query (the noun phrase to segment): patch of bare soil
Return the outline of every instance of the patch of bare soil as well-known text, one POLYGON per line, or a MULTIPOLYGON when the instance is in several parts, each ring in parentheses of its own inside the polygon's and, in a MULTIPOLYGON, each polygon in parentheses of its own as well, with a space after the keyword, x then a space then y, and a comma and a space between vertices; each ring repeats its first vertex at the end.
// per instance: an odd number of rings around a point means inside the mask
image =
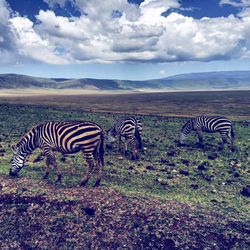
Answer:
POLYGON ((19 178, 13 179, 6 176, 0 176, 0 249, 233 249, 245 249, 249 247, 250 222, 233 219, 214 211, 191 205, 172 201, 163 202, 156 199, 147 198, 129 197, 107 187, 93 188, 83 188, 79 187, 71 188, 63 188, 26 178, 19 178))

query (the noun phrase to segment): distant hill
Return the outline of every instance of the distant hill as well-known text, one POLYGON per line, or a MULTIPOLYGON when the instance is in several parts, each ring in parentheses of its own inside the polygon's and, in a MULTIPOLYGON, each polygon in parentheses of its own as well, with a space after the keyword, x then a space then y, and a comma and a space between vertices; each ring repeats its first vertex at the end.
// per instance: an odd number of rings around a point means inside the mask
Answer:
POLYGON ((218 90, 222 89, 227 90, 250 90, 250 71, 222 71, 218 72, 194 73, 176 75, 160 79, 156 79, 141 81, 122 80, 102 79, 83 78, 81 79, 51 78, 43 78, 14 74, 0 74, 0 89, 39 89, 43 88, 56 89, 85 89, 108 90, 137 90, 176 91, 187 90, 185 91, 198 90, 218 90))

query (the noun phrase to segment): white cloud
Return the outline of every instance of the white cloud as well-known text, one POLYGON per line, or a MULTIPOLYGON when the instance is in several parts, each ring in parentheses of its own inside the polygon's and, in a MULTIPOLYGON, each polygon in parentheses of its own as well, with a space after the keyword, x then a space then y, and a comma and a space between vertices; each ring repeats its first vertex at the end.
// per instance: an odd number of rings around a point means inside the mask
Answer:
MULTIPOLYGON (((16 16, 12 18, 6 2, 0 2, 0 18, 4 16, 5 23, 0 25, 8 36, 1 35, 0 44, 0 54, 11 60, 10 50, 15 51, 17 57, 23 57, 46 63, 57 64, 91 62, 103 62, 110 63, 119 61, 164 62, 197 60, 204 61, 245 57, 250 57, 250 12, 247 7, 237 16, 231 15, 227 17, 195 19, 176 13, 172 13, 166 17, 160 15, 170 8, 182 8, 178 0, 146 0, 140 5, 131 4, 124 0, 72 0, 72 2, 80 11, 81 17, 68 17, 56 16, 53 10, 40 11, 36 17, 38 22, 34 23, 26 17, 16 16), (9 50, 3 50, 6 39, 13 44, 9 50), (119 11, 120 15, 113 17, 114 11, 119 11)), ((58 4, 63 7, 66 0, 44 0, 51 6, 58 4)), ((226 0, 220 2, 225 5, 226 0)), ((246 4, 246 0, 241 2, 246 4)))
POLYGON ((38 61, 53 64, 62 64, 67 62, 66 59, 56 55, 55 46, 49 43, 49 41, 40 37, 36 32, 33 27, 33 23, 28 18, 22 17, 15 17, 10 19, 11 26, 10 26, 13 33, 18 50, 19 54, 24 56, 29 57, 38 61))
POLYGON ((57 4, 61 7, 63 8, 65 5, 65 3, 69 0, 42 0, 45 2, 52 8, 57 4))
POLYGON ((250 5, 250 1, 248 0, 221 0, 220 3, 220 5, 224 5, 226 4, 231 5, 235 7, 249 7, 250 5))

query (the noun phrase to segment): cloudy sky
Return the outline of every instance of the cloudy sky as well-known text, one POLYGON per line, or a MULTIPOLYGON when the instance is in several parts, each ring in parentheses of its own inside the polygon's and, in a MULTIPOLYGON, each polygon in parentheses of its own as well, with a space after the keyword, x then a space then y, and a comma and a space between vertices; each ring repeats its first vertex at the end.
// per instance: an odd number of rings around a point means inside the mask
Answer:
POLYGON ((118 79, 149 79, 190 72, 229 70, 250 70, 250 0, 117 0, 0 0, 0 73, 16 73, 47 77, 84 77, 118 79))

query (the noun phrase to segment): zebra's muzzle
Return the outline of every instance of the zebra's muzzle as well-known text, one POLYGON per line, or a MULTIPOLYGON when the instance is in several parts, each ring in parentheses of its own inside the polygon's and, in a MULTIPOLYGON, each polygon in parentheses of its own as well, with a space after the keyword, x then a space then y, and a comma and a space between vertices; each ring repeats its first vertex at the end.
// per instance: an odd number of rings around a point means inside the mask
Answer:
POLYGON ((13 172, 10 170, 9 173, 10 176, 15 177, 18 175, 17 173, 13 172))
POLYGON ((106 148, 110 150, 112 149, 112 145, 106 144, 106 148))

